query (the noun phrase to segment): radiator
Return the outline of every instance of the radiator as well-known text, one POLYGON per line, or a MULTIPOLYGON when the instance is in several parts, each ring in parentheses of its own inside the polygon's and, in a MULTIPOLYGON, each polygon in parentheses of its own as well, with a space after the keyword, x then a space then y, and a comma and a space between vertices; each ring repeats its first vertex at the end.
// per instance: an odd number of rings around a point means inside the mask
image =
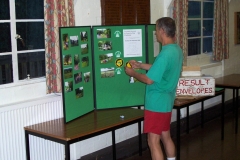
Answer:
MULTIPOLYGON (((0 160, 26 160, 25 141, 24 126, 26 126, 38 123, 63 117, 62 100, 62 96, 52 95, 44 98, 34 100, 8 106, 4 106, 0 107, 0 160)), ((30 136, 30 150, 31 160, 64 160, 65 156, 64 155, 64 146, 58 143, 53 142, 32 136, 30 136)))

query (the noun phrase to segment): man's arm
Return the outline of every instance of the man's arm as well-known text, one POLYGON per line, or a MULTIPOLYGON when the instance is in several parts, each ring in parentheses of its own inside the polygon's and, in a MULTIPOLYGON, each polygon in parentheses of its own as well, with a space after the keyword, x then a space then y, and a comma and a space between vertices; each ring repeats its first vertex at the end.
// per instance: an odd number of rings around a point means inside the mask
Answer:
POLYGON ((150 69, 152 65, 151 64, 141 63, 140 64, 140 68, 145 70, 149 70, 150 69))
POLYGON ((147 74, 142 74, 135 71, 134 70, 134 69, 126 67, 125 66, 125 70, 126 74, 130 76, 135 78, 140 81, 147 84, 151 84, 154 82, 145 75, 147 74))
POLYGON ((130 60, 129 63, 131 64, 132 68, 136 69, 140 69, 149 70, 152 65, 151 64, 141 63, 137 61, 134 60, 130 60))

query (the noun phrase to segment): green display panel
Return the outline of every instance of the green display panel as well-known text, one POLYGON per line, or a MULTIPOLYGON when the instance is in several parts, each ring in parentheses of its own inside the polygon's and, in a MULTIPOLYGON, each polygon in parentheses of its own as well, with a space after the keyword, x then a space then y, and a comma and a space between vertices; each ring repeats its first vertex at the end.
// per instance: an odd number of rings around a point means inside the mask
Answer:
POLYGON ((60 52, 60 57, 62 65, 61 64, 62 78, 62 87, 63 105, 65 122, 68 122, 77 118, 93 110, 94 108, 94 103, 93 84, 94 78, 93 80, 92 55, 92 50, 91 41, 92 43, 91 34, 91 27, 60 27, 59 30, 60 52))
POLYGON ((150 25, 146 25, 147 37, 146 43, 147 45, 147 63, 152 64, 154 61, 157 55, 160 53, 162 45, 160 44, 162 43, 157 42, 157 40, 155 34, 155 26, 157 25, 153 24, 148 24, 150 25))
MULTIPOLYGON (((144 104, 145 84, 142 83, 133 78, 126 75, 124 70, 126 65, 129 60, 133 60, 140 61, 146 64, 146 52, 145 25, 131 25, 127 26, 93 26, 92 31, 94 53, 93 57, 94 57, 95 96, 95 105, 97 109, 104 109, 111 108, 124 107, 139 106, 144 104)), ((145 73, 145 71, 138 69, 137 72, 141 73, 145 73)))

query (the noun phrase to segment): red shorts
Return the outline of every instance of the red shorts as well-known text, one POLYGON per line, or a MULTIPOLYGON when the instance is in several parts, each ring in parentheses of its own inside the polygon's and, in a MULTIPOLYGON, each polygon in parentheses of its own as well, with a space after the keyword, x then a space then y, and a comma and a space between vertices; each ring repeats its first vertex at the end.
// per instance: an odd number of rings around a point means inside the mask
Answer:
POLYGON ((173 113, 171 112, 162 113, 158 112, 154 112, 147 110, 145 110, 144 113, 144 123, 143 132, 146 133, 154 133, 160 135, 161 135, 162 131, 166 131, 170 130, 171 114, 173 113))

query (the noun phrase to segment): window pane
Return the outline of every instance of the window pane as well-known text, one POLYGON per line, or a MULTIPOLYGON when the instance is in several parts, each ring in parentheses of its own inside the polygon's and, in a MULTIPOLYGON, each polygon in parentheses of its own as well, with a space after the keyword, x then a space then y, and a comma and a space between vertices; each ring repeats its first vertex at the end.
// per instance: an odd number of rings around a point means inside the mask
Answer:
POLYGON ((0 9, 0 20, 9 20, 10 19, 9 4, 9 0, 1 0, 0 9))
POLYGON ((213 34, 213 20, 204 20, 203 23, 203 36, 212 36, 213 34))
POLYGON ((213 18, 214 12, 214 3, 210 2, 203 2, 203 18, 213 18))
POLYGON ((203 52, 206 53, 212 52, 212 37, 208 37, 210 38, 203 38, 203 52))
POLYGON ((44 49, 44 23, 42 22, 19 22, 15 24, 17 25, 16 26, 17 34, 21 36, 22 39, 18 39, 17 42, 17 50, 19 51, 23 50, 40 49, 44 49))
POLYGON ((18 54, 18 62, 19 78, 20 80, 25 79, 26 79, 28 74, 30 75, 30 78, 34 78, 41 77, 45 76, 45 52, 30 52, 32 53, 28 53, 18 54))
POLYGON ((199 20, 189 20, 188 23, 188 37, 196 37, 201 35, 201 21, 199 20))
POLYGON ((43 6, 44 1, 42 0, 15 0, 16 15, 16 19, 43 19, 44 16, 43 9, 44 11, 43 6))
POLYGON ((0 23, 0 32, 1 30, 0 39, 0 55, 3 52, 11 52, 11 38, 10 27, 10 23, 0 23))
POLYGON ((200 18, 201 16, 201 2, 197 2, 189 1, 188 12, 188 18, 200 18))
POLYGON ((195 55, 201 54, 200 53, 201 48, 200 50, 201 47, 201 39, 199 38, 197 39, 189 39, 188 42, 188 56, 195 55))
POLYGON ((12 55, 3 55, 5 56, 0 56, 0 85, 3 84, 12 83, 13 81, 12 63, 12 55))

